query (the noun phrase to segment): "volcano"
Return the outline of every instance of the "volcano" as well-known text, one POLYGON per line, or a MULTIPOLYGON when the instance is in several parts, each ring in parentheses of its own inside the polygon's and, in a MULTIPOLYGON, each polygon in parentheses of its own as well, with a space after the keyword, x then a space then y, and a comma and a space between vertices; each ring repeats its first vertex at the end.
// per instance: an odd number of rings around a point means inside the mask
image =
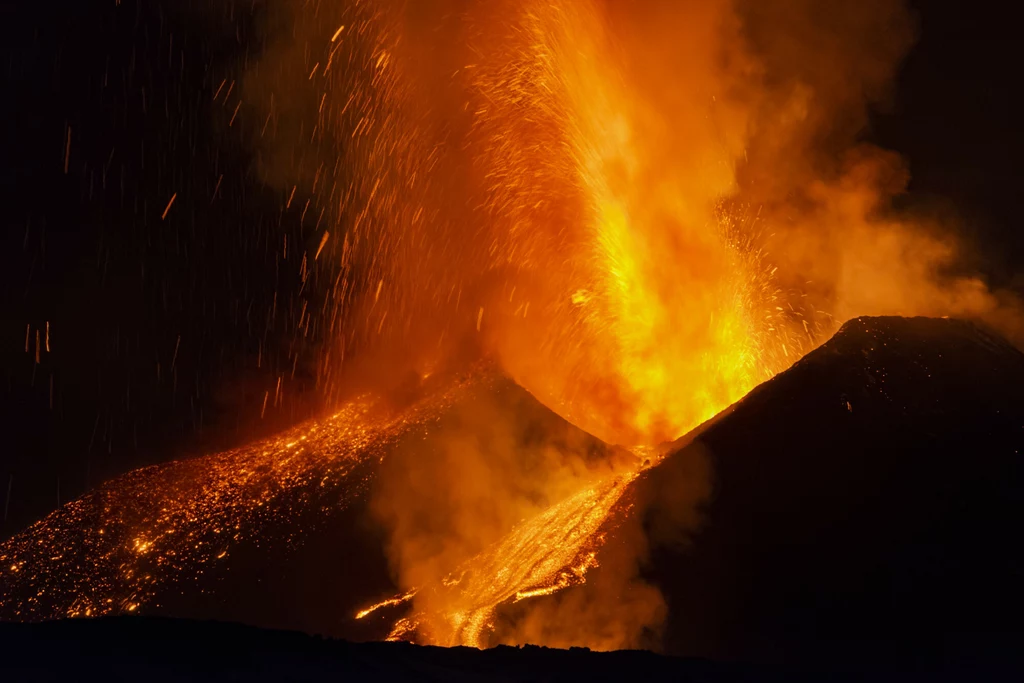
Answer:
POLYGON ((567 423, 489 367, 432 388, 427 381, 400 405, 356 401, 333 417, 243 449, 131 472, 66 506, 2 545, 4 619, 25 621, 124 613, 231 620, 360 640, 383 639, 396 618, 410 626, 403 637, 423 640, 424 631, 405 599, 390 601, 371 618, 355 619, 358 608, 403 591, 385 552, 389 540, 371 511, 374 488, 391 463, 424 459, 444 448, 445 424, 472 434, 485 450, 494 444, 487 419, 501 413, 518 452, 542 478, 553 476, 552 462, 571 458, 581 468, 582 493, 537 501, 537 518, 505 524, 503 539, 484 547, 447 589, 480 613, 479 646, 502 642, 526 612, 583 600, 628 555, 637 555, 639 584, 662 594, 667 610, 661 622, 643 625, 652 645, 673 654, 771 663, 882 657, 965 656, 980 644, 1013 638, 1024 601, 1024 557, 1016 540, 1023 519, 1024 355, 1002 340, 965 321, 921 318, 859 318, 846 323, 831 340, 703 426, 640 463, 644 453, 609 446, 567 423), (714 485, 697 503, 680 493, 707 470, 714 485), (546 535, 557 521, 563 534, 553 550, 546 535), (468 420, 484 402, 493 409, 468 420))

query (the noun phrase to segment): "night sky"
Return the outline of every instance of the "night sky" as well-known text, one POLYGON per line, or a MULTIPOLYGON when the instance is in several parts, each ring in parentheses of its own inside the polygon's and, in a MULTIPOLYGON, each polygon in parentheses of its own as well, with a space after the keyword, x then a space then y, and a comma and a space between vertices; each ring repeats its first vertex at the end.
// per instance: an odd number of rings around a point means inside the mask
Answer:
MULTIPOLYGON (((313 232, 300 221, 301 201, 285 209, 287 197, 258 179, 249 141, 259 122, 229 85, 262 47, 260 0, 58 1, 54 3, 2 2, 0 62, 4 85, 2 168, 3 204, 0 333, 0 435, 0 539, 8 536, 102 480, 138 466, 237 444, 287 425, 317 409, 311 365, 314 348, 297 345, 293 327, 299 313, 288 308, 300 286, 298 259, 280 266, 274 256, 279 239, 304 246, 313 232), (273 390, 281 377, 287 398, 260 418, 265 391, 273 390)), ((867 139, 906 155, 913 177, 904 204, 959 217, 973 250, 970 261, 998 285, 1024 289, 1024 236, 1019 226, 1020 159, 1024 157, 1017 52, 1018 28, 1008 3, 918 0, 919 41, 906 59, 891 106, 876 113, 867 139)))

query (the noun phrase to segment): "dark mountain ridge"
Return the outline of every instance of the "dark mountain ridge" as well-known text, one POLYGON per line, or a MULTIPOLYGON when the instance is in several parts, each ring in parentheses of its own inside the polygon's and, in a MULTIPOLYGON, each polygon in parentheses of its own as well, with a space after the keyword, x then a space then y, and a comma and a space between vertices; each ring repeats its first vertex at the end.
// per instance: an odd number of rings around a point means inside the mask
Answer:
POLYGON ((1012 641, 1024 645, 1024 553, 1018 540, 1024 524, 1024 353, 967 321, 888 317, 852 319, 832 339, 788 370, 760 386, 640 479, 636 486, 637 510, 654 546, 644 565, 643 578, 660 589, 669 608, 661 642, 667 653, 764 662, 906 661, 969 658, 1012 641), (658 542, 659 514, 672 505, 673 491, 665 483, 679 480, 697 458, 710 458, 714 491, 704 504, 698 529, 681 529, 673 542, 658 542))

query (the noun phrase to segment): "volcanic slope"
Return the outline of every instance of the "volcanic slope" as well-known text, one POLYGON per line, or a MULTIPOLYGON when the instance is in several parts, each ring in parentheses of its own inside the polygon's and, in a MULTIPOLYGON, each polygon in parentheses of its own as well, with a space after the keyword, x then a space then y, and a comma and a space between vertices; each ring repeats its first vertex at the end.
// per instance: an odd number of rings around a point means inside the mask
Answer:
MULTIPOLYGON (((416 463, 420 477, 445 464, 442 454, 452 434, 485 448, 499 441, 508 452, 522 454, 533 476, 519 478, 520 493, 541 507, 558 502, 546 475, 572 469, 572 484, 582 487, 615 479, 620 468, 636 468, 636 458, 622 449, 612 448, 567 423, 493 369, 484 366, 458 376, 416 381, 400 404, 367 397, 354 399, 329 418, 299 425, 277 437, 221 453, 135 470, 103 485, 0 544, 0 619, 20 621, 133 613, 218 619, 360 639, 384 638, 392 621, 378 617, 356 621, 356 611, 399 590, 384 552, 388 534, 369 508, 381 471, 416 463), (500 429, 488 417, 500 416, 500 429)), ((501 536, 519 521, 497 520, 490 531, 501 536)))
MULTIPOLYGON (((946 319, 880 317, 851 319, 828 342, 669 450, 671 454, 636 480, 621 519, 597 557, 603 565, 613 553, 635 552, 637 534, 645 539, 642 580, 660 589, 668 609, 660 638, 667 653, 767 662, 790 661, 858 662, 973 657, 1011 642, 1024 645, 1024 554, 1020 540, 1024 522, 1024 353, 970 323, 946 319), (694 472, 711 472, 710 492, 698 506, 680 493, 694 472), (671 528, 670 519, 687 522, 671 528)), ((599 583, 600 568, 586 585, 546 599, 550 608, 599 583)), ((503 619, 523 618, 511 609, 503 619)))

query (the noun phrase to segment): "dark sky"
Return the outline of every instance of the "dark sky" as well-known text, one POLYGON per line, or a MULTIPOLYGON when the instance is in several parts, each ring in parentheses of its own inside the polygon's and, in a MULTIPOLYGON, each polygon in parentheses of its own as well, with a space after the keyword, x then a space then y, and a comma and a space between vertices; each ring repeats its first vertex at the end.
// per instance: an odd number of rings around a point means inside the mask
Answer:
POLYGON ((259 8, 250 2, 58 2, 63 12, 34 3, 4 3, 2 68, 4 73, 3 176, 2 360, 4 449, 0 454, 0 499, 5 507, 4 536, 105 478, 133 467, 222 446, 300 418, 298 399, 258 420, 265 391, 282 375, 290 396, 308 394, 306 358, 290 330, 299 263, 280 265, 274 256, 284 235, 302 245, 295 214, 282 211, 284 201, 253 177, 246 116, 228 126, 239 99, 229 84, 260 47, 259 8), (220 107, 210 97, 226 78, 220 107), (50 323, 51 353, 45 349, 46 323, 50 323), (38 364, 35 355, 37 330, 42 340, 38 364))
POLYGON ((1016 279, 1019 290, 1024 261, 1024 241, 1018 197, 1024 175, 1021 164, 1024 151, 1024 130, 1021 125, 1022 105, 1018 27, 1011 6, 990 0, 916 0, 911 3, 919 22, 919 39, 902 67, 895 106, 887 115, 877 116, 871 138, 881 145, 899 151, 909 160, 911 172, 910 200, 921 205, 937 203, 960 214, 962 229, 981 251, 982 266, 998 285, 1016 279))
MULTIPOLYGON (((137 466, 236 443, 299 418, 313 407, 308 349, 297 347, 292 328, 298 312, 287 309, 299 285, 297 262, 283 268, 273 256, 283 234, 299 245, 305 238, 296 210, 283 210, 284 198, 255 178, 244 115, 228 126, 239 97, 234 92, 212 105, 210 94, 260 52, 259 0, 106 0, 0 3, 0 65, 4 94, 0 172, 3 190, 0 334, 0 537, 5 537, 105 478, 137 466), (289 399, 260 420, 262 400, 282 377, 289 399), (51 351, 45 351, 46 322, 50 323, 51 351)), ((1020 164, 1023 151, 1015 14, 1007 2, 918 0, 920 39, 905 63, 893 108, 876 116, 868 138, 907 156, 913 178, 906 202, 957 211, 977 251, 977 261, 995 282, 1005 285, 1024 269, 1024 234, 1018 229, 1020 164)))

